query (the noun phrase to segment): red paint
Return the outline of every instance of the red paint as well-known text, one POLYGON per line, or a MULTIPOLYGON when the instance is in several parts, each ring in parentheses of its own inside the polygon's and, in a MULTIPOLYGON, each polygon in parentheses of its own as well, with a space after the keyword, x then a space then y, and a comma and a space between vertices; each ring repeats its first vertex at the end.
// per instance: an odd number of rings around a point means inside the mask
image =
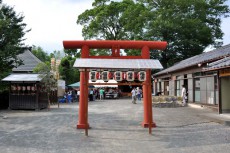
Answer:
POLYGON ((97 80, 100 79, 100 72, 96 72, 96 78, 97 80))
POLYGON ((142 56, 120 56, 118 57, 114 56, 116 57, 112 56, 89 56, 89 58, 98 59, 142 59, 142 56))
MULTIPOLYGON (((88 112, 88 98, 85 98, 88 97, 88 83, 89 73, 87 72, 80 72, 80 92, 79 109, 79 115, 77 127, 79 129, 85 129, 89 127, 87 116, 88 112), (87 93, 87 96, 86 95, 87 93)), ((82 47, 81 58, 88 58, 89 56, 89 48, 88 46, 84 46, 82 47)))
POLYGON ((122 80, 126 80, 126 72, 122 72, 122 80))
MULTIPOLYGON (((151 125, 152 127, 156 127, 156 125, 153 121, 152 117, 152 101, 151 94, 152 96, 151 89, 151 70, 146 70, 146 81, 143 83, 145 83, 142 88, 143 90, 143 102, 144 114, 143 118, 144 117, 142 124, 142 126, 146 128, 149 127, 149 123, 151 122, 152 123, 151 125), (151 106, 151 109, 148 108, 150 108, 151 106)), ((141 51, 142 58, 147 59, 151 58, 150 57, 149 47, 145 46, 144 46, 141 51)))
POLYGON ((126 49, 141 49, 145 46, 149 47, 149 49, 156 49, 163 50, 166 48, 167 44, 167 42, 163 41, 137 41, 119 40, 89 40, 73 41, 69 40, 71 41, 63 41, 64 48, 67 49, 72 49, 81 48, 84 46, 88 46, 91 50, 91 48, 93 49, 97 48, 98 49, 109 49, 113 48, 126 49))
POLYGON ((113 72, 109 72, 108 75, 109 79, 113 79, 114 77, 114 73, 113 72))

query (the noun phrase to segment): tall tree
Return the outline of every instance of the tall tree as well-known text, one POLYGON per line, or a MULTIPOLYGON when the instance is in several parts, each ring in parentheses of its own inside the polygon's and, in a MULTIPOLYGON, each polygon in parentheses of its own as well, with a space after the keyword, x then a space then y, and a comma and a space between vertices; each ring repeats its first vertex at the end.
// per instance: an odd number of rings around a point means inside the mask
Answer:
POLYGON ((25 29, 27 24, 23 23, 24 16, 16 14, 12 7, 10 7, 4 4, 2 4, 2 0, 0 0, 0 64, 0 74, 1 72, 10 70, 14 67, 23 63, 17 57, 17 55, 23 53, 27 48, 23 42, 25 33, 29 31, 25 29))
POLYGON ((31 52, 39 59, 43 62, 50 62, 50 56, 48 56, 48 55, 39 45, 38 47, 33 45, 32 47, 32 51, 31 52))
MULTIPOLYGON (((222 45, 222 41, 223 33, 220 27, 222 17, 228 17, 230 11, 227 5, 225 5, 226 0, 149 0, 124 0, 117 2, 110 0, 95 0, 93 3, 93 8, 84 12, 80 15, 78 17, 77 23, 84 26, 82 32, 85 39, 96 39, 125 40, 123 39, 132 40, 151 40, 156 41, 161 40, 169 42, 166 50, 162 52, 156 51, 152 52, 151 58, 158 58, 166 69, 170 66, 179 61, 201 53, 203 52, 205 48, 211 45, 217 47, 222 45)), ((140 52, 137 51, 129 50, 125 53, 136 55, 140 52)))
POLYGON ((144 3, 148 9, 147 18, 148 16, 146 27, 145 39, 150 40, 163 40, 168 42, 168 46, 166 50, 162 52, 153 52, 153 58, 159 58, 164 67, 166 68, 181 60, 194 56, 198 54, 202 53, 207 46, 212 45, 216 47, 222 46, 222 41, 223 33, 220 26, 221 22, 221 17, 228 17, 229 11, 228 6, 223 4, 227 1, 225 0, 161 0, 140 0, 138 1, 144 3))
MULTIPOLYGON (((107 0, 95 0, 93 3, 93 8, 84 12, 78 16, 77 23, 83 26, 82 34, 85 39, 96 39, 101 40, 99 39, 110 40, 141 40, 144 31, 143 27, 145 23, 145 18, 143 12, 145 12, 145 6, 140 3, 136 3, 132 0, 125 0, 118 2, 107 0)), ((97 50, 95 54, 102 55, 109 54, 110 50, 97 50)))

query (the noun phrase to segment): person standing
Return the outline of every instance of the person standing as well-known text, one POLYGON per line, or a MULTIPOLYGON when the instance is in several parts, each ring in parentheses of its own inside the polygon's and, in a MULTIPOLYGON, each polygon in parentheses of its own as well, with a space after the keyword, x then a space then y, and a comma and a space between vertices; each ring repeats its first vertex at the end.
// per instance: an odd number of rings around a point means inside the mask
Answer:
POLYGON ((134 87, 131 92, 132 96, 132 103, 135 104, 136 104, 136 91, 134 87))
POLYGON ((100 100, 103 100, 104 96, 104 90, 101 88, 99 91, 100 96, 100 100))
POLYGON ((137 95, 137 99, 140 101, 141 101, 141 92, 138 86, 136 90, 137 95))
POLYGON ((72 93, 71 97, 72 95, 71 99, 72 97, 71 101, 74 102, 75 102, 76 94, 74 89, 73 88, 72 93))
POLYGON ((65 91, 64 96, 65 102, 68 103, 68 93, 69 92, 65 91))
POLYGON ((77 99, 79 103, 80 100, 80 88, 77 92, 77 99))
POLYGON ((93 101, 93 92, 94 94, 93 89, 91 89, 89 95, 90 93, 89 97, 90 101, 93 101))
POLYGON ((186 98, 187 100, 186 93, 186 89, 184 85, 182 85, 181 98, 182 96, 182 106, 185 106, 186 104, 186 98))
POLYGON ((72 97, 71 99, 72 93, 70 89, 67 96, 68 102, 69 103, 71 103, 71 101, 72 97))

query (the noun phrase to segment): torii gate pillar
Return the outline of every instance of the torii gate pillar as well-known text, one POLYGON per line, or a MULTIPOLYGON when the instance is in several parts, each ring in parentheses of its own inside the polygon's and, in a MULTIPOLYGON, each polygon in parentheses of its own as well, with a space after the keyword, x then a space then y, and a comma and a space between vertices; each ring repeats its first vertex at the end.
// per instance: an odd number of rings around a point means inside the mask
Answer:
MULTIPOLYGON (((89 128, 88 117, 88 88, 89 72, 83 70, 83 71, 80 72, 80 92, 79 109, 79 117, 77 125, 78 130, 79 129, 84 129, 89 128)), ((88 58, 89 56, 89 47, 85 45, 83 47, 82 45, 81 58, 88 58)))
MULTIPOLYGON (((143 89, 143 99, 144 115, 143 119, 142 126, 146 128, 149 127, 149 124, 150 122, 152 127, 156 127, 156 123, 154 121, 153 123, 152 110, 152 101, 151 82, 151 70, 149 69, 147 70, 146 71, 146 81, 144 82, 143 89)), ((141 55, 143 59, 150 59, 150 53, 149 48, 148 46, 144 46, 141 51, 141 55)))

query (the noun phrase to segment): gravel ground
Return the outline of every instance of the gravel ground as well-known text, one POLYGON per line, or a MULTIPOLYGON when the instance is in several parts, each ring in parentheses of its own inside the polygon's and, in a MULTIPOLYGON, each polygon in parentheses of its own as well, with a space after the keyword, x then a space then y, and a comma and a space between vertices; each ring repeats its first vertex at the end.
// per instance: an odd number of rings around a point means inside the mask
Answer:
POLYGON ((192 153, 196 152, 203 153, 229 152, 230 148, 230 127, 222 125, 201 117, 201 115, 211 113, 209 109, 199 109, 187 107, 169 108, 153 108, 153 118, 157 125, 153 130, 152 135, 148 135, 148 129, 142 128, 141 124, 143 117, 143 106, 141 102, 132 105, 131 100, 125 99, 119 99, 117 100, 108 100, 92 102, 89 103, 89 123, 92 128, 89 131, 89 137, 85 136, 84 130, 76 129, 78 114, 78 103, 68 104, 62 104, 58 109, 56 105, 52 106, 50 111, 45 110, 37 111, 8 110, 0 111, 0 113, 7 117, 6 119, 0 118, 0 152, 3 153, 87 153, 149 153, 153 152, 168 153, 192 153))

